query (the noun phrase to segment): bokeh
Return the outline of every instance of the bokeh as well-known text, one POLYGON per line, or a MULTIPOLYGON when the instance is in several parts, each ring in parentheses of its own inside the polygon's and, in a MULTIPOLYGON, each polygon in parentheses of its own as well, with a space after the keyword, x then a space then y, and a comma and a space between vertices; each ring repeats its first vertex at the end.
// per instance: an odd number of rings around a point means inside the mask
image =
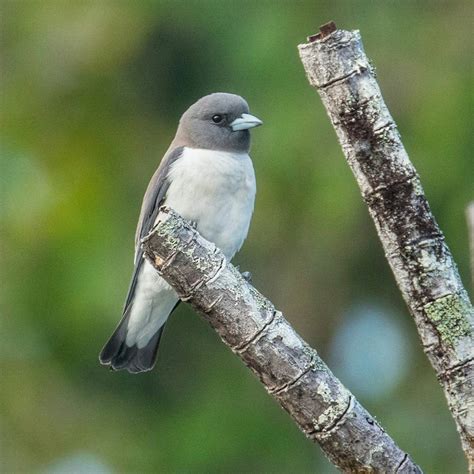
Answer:
POLYGON ((469 260, 464 208, 473 195, 471 88, 473 4, 467 1, 129 1, 4 0, 0 3, 1 43, 1 289, 0 472, 83 473, 256 473, 335 472, 318 447, 306 439, 262 386, 198 316, 182 304, 166 327, 155 371, 140 376, 110 372, 98 364, 98 352, 119 320, 132 269, 134 231, 144 189, 172 138, 181 113, 198 97, 217 90, 242 94, 265 124, 253 132, 253 157, 258 186, 255 213, 247 241, 235 262, 253 274, 254 286, 269 297, 394 438, 429 473, 465 472, 465 462, 443 393, 422 350, 415 327, 393 279, 368 213, 316 92, 309 87, 295 47, 331 18, 342 28, 361 30, 366 51, 377 68, 378 80, 410 156, 420 174, 427 197, 455 257, 465 284, 469 286, 469 260))

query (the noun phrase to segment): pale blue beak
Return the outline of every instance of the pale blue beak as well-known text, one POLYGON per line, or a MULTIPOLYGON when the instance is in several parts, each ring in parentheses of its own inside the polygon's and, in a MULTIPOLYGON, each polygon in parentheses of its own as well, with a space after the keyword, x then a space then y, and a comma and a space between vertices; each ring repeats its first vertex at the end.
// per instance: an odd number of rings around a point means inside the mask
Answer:
POLYGON ((233 131, 245 130, 259 126, 263 124, 261 120, 254 116, 249 114, 243 113, 242 116, 234 120, 230 125, 233 131))

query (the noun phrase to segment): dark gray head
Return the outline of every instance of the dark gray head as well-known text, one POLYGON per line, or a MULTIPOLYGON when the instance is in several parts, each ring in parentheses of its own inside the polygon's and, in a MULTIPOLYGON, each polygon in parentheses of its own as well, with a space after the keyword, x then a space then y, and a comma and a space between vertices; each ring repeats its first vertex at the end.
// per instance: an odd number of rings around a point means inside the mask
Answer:
POLYGON ((175 140, 177 145, 214 150, 248 152, 250 147, 250 134, 249 129, 262 124, 260 120, 249 114, 249 108, 247 102, 240 96, 227 93, 214 93, 203 97, 191 106, 181 117, 175 140))

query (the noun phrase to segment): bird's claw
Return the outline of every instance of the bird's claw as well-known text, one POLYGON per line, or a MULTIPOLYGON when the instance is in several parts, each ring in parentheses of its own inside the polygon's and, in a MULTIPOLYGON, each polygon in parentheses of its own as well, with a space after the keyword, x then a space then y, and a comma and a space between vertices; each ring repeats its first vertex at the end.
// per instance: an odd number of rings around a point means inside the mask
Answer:
POLYGON ((249 283, 251 283, 252 279, 252 274, 249 272, 248 271, 244 272, 240 272, 240 266, 238 265, 235 266, 236 269, 241 275, 244 279, 245 280, 249 283))
POLYGON ((246 271, 241 273, 242 277, 249 283, 253 282, 252 281, 252 276, 251 272, 246 271))

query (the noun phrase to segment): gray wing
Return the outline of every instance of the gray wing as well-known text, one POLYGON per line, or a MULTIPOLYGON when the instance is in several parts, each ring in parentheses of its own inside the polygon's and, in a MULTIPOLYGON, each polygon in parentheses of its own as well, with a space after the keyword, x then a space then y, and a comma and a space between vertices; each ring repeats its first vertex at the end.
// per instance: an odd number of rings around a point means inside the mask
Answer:
POLYGON ((150 182, 144 197, 135 238, 135 260, 134 271, 124 307, 122 318, 114 332, 102 350, 99 357, 102 364, 109 365, 115 370, 126 369, 130 372, 140 372, 150 370, 155 365, 158 347, 163 329, 163 325, 145 347, 140 349, 136 346, 129 347, 126 343, 126 337, 129 319, 133 303, 138 276, 144 261, 140 241, 152 229, 160 208, 164 201, 169 187, 169 182, 167 178, 171 165, 182 155, 183 147, 178 147, 170 150, 165 156, 150 182))
POLYGON ((163 205, 169 185, 167 177, 172 165, 182 154, 184 147, 178 147, 172 149, 165 155, 156 171, 152 177, 149 184, 144 197, 135 236, 135 259, 134 270, 128 293, 124 307, 124 315, 133 300, 137 279, 143 262, 143 251, 141 248, 140 240, 149 233, 153 226, 159 211, 160 206, 163 205))
POLYGON ((141 251, 140 240, 150 232, 155 222, 160 206, 163 205, 169 185, 168 174, 172 165, 182 154, 184 146, 171 149, 167 152, 156 171, 152 177, 146 191, 142 204, 139 220, 137 226, 135 237, 135 266, 139 263, 138 258, 141 258, 141 251))

